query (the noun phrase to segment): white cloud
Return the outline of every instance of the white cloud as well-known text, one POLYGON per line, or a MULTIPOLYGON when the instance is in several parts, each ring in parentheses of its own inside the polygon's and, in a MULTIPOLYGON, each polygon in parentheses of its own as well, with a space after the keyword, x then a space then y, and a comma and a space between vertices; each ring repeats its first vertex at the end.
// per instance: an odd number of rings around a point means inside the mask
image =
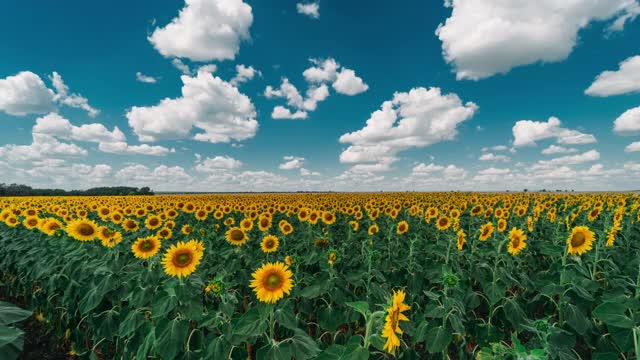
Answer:
POLYGON ((194 139, 200 141, 206 141, 214 143, 245 140, 254 136, 258 128, 258 123, 255 119, 256 115, 254 105, 247 96, 239 92, 237 88, 208 72, 199 72, 194 78, 186 75, 180 76, 183 83, 182 96, 174 99, 168 98, 163 99, 158 105, 146 107, 133 107, 126 114, 130 125, 141 141, 155 141, 159 139, 177 139, 186 138, 194 127, 203 131, 195 134, 194 139))
POLYGON ((416 176, 425 175, 444 170, 444 166, 438 165, 437 165, 433 163, 427 164, 421 163, 413 167, 412 171, 412 175, 416 176))
POLYGON ((329 90, 326 84, 322 84, 318 86, 310 86, 306 93, 306 98, 303 102, 302 108, 309 111, 315 111, 317 107, 317 103, 325 100, 329 95, 329 90))
POLYGON ((162 28, 156 28, 148 39, 160 54, 166 57, 187 58, 193 61, 229 60, 234 59, 239 50, 240 41, 250 38, 249 29, 253 21, 252 8, 241 0, 185 0, 185 6, 171 23, 162 28))
POLYGON ((64 82, 62 78, 55 70, 50 78, 57 93, 56 94, 53 100, 70 107, 83 109, 87 112, 90 117, 96 117, 100 111, 96 109, 89 105, 88 99, 78 94, 74 93, 69 94, 69 88, 64 82))
MULTIPOLYGON (((173 59, 172 60, 172 65, 182 72, 185 75, 191 75, 191 71, 188 65, 187 65, 181 60, 177 58, 173 59)), ((208 68, 202 70, 206 71, 212 69, 208 67, 208 68)), ((215 70, 215 64, 213 69, 215 70)), ((207 66, 209 65, 204 65, 207 66)))
POLYGON ((281 85, 279 89, 275 89, 270 86, 266 86, 264 94, 268 99, 277 98, 283 98, 287 99, 287 105, 300 109, 304 107, 303 106, 304 100, 300 93, 294 85, 290 83, 287 78, 283 78, 281 85))
POLYGON ((40 77, 32 72, 28 71, 23 71, 13 76, 9 76, 0 80, 0 111, 3 111, 11 115, 22 116, 29 114, 43 114, 54 110, 54 94, 52 90, 48 89, 40 77))
POLYGON ((122 154, 136 154, 141 155, 160 156, 164 156, 170 153, 175 153, 175 148, 167 148, 163 146, 154 146, 146 144, 134 145, 130 145, 125 142, 101 142, 98 147, 100 151, 107 153, 122 154))
MULTIPOLYGON (((206 72, 213 73, 217 71, 217 65, 215 64, 208 64, 198 67, 197 72, 206 72)), ((186 70, 188 75, 190 72, 190 71, 187 66, 186 70)), ((178 60, 178 61, 180 60, 176 59, 174 60, 178 60)))
POLYGON ((303 176, 318 176, 322 175, 318 172, 315 172, 307 169, 305 168, 300 168, 300 175, 303 176))
POLYGON ((354 71, 349 69, 343 68, 337 75, 336 79, 332 85, 333 88, 339 93, 351 96, 359 94, 366 91, 369 87, 360 77, 356 76, 354 71))
POLYGON ((296 4, 297 12, 301 14, 303 14, 315 19, 318 19, 320 15, 319 12, 319 3, 317 2, 313 2, 309 3, 298 3, 296 4))
POLYGON ((593 96, 599 96, 603 97, 636 92, 640 92, 640 56, 634 56, 626 59, 619 64, 619 69, 615 71, 605 71, 598 75, 592 84, 585 90, 585 94, 593 96))
POLYGON ((145 75, 140 72, 136 72, 136 80, 143 83, 149 83, 153 84, 157 82, 157 79, 151 76, 145 75))
POLYGON ((305 111, 297 111, 293 114, 289 109, 279 105, 274 107, 271 116, 274 119, 290 119, 294 120, 299 119, 306 119, 308 115, 305 111))
POLYGON ((625 152, 640 152, 640 141, 636 142, 634 142, 625 147, 625 152))
POLYGON ((237 86, 242 83, 252 80, 256 75, 261 75, 261 72, 257 70, 251 66, 247 66, 240 64, 236 66, 236 71, 237 73, 235 77, 230 80, 230 83, 235 86, 237 86))
POLYGON ((187 184, 193 181, 193 179, 181 166, 175 166, 171 167, 166 165, 162 165, 158 166, 152 170, 147 166, 140 164, 133 164, 119 170, 114 176, 114 181, 117 183, 122 183, 146 186, 152 184, 163 184, 162 186, 174 184, 187 184))
POLYGON ((484 152, 491 150, 496 151, 505 151, 509 149, 507 146, 503 145, 495 145, 497 146, 489 147, 483 147, 481 150, 484 152))
POLYGON ((508 162, 511 160, 509 156, 503 155, 502 154, 484 153, 479 158, 479 160, 484 161, 493 161, 504 162, 508 162))
POLYGON ((337 75, 337 71, 340 66, 334 58, 328 58, 323 60, 319 59, 312 59, 314 58, 308 60, 316 65, 306 69, 303 73, 304 77, 308 83, 322 83, 335 81, 337 75))
POLYGON ((351 144, 340 154, 340 161, 344 163, 376 163, 383 164, 395 161, 398 153, 404 150, 415 147, 425 147, 439 142, 453 139, 457 133, 457 125, 471 118, 479 107, 472 102, 463 103, 456 94, 442 94, 440 88, 432 88, 426 89, 421 87, 412 89, 408 92, 396 92, 392 100, 383 102, 380 110, 375 111, 367 121, 365 127, 357 131, 340 136, 340 143, 351 144))
POLYGON ((514 140, 513 144, 515 147, 530 146, 535 146, 537 141, 552 138, 556 138, 558 143, 563 144, 570 145, 594 143, 596 140, 594 136, 590 134, 586 134, 579 131, 560 127, 561 123, 559 119, 555 117, 550 117, 547 122, 543 122, 528 120, 521 120, 516 122, 512 129, 514 140))
POLYGON ((634 0, 579 0, 569 1, 541 0, 537 1, 517 0, 510 1, 500 0, 446 0, 445 5, 452 8, 452 13, 445 23, 438 26, 436 34, 442 42, 442 47, 445 60, 454 66, 457 78, 477 80, 501 73, 506 73, 515 67, 541 62, 548 63, 563 61, 568 57, 578 40, 578 32, 594 21, 615 20, 609 30, 621 30, 625 22, 632 19, 638 12, 638 2, 634 0))
POLYGON ((208 157, 200 162, 195 166, 195 170, 199 172, 210 173, 227 170, 231 170, 239 168, 243 165, 241 161, 235 159, 228 156, 216 156, 212 158, 208 157))
POLYGON ((614 127, 613 131, 620 135, 635 135, 640 134, 640 106, 627 110, 614 121, 614 127))
POLYGON ((531 168, 534 170, 544 168, 544 169, 561 167, 562 166, 573 165, 596 161, 600 159, 600 153, 596 150, 591 150, 581 154, 575 155, 571 155, 550 159, 552 160, 540 160, 531 168))
POLYGON ((300 169, 303 165, 305 160, 306 159, 302 157, 290 156, 284 156, 284 158, 285 162, 279 165, 279 169, 286 170, 300 169))
POLYGON ((578 151, 578 149, 574 148, 568 148, 561 146, 553 145, 553 144, 548 147, 544 149, 541 153, 545 155, 559 154, 562 153, 574 153, 578 151))
POLYGON ((86 150, 74 144, 68 143, 63 143, 59 141, 53 136, 45 134, 34 133, 32 135, 32 143, 29 145, 24 145, 8 144, 0 147, 0 159, 10 163, 32 162, 41 160, 83 156, 89 155, 86 150))

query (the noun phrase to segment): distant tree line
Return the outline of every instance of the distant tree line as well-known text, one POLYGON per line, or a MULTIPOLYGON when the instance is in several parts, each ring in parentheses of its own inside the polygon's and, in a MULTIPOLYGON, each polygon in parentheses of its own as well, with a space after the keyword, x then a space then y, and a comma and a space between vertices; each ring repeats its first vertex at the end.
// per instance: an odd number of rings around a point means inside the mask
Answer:
POLYGON ((155 195, 148 186, 140 188, 123 186, 109 187, 97 187, 84 190, 72 190, 68 191, 60 189, 35 189, 27 185, 19 184, 8 184, 0 183, 0 196, 97 196, 120 195, 155 195))

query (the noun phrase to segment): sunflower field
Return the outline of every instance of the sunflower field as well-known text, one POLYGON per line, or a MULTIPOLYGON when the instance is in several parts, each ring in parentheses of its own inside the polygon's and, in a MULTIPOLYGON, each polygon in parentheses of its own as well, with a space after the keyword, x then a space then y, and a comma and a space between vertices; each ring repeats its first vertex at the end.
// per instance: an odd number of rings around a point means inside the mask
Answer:
POLYGON ((25 318, 24 310, 1 310, 13 303, 25 308, 69 358, 104 359, 452 359, 636 359, 640 347, 640 195, 629 193, 548 194, 544 193, 333 193, 327 194, 186 195, 102 197, 25 197, 0 199, 0 333, 0 359, 18 358, 23 346, 16 325, 5 326, 13 311, 22 311, 14 322, 25 318))

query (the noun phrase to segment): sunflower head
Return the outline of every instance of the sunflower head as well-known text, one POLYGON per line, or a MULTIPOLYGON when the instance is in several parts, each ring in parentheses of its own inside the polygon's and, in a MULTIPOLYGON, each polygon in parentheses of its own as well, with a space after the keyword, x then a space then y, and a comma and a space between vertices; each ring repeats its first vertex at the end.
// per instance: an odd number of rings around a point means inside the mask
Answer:
POLYGON ((508 247, 508 252, 513 255, 518 255, 526 246, 527 235, 525 235, 523 230, 513 227, 509 233, 509 237, 510 241, 508 247))
POLYGON ((199 251, 195 242, 179 242, 171 246, 166 252, 163 258, 162 263, 166 274, 175 277, 185 277, 193 273, 203 257, 203 252, 199 251))
POLYGON ((157 254, 161 247, 161 243, 159 239, 154 236, 149 236, 151 237, 139 238, 133 243, 132 247, 132 251, 136 258, 145 259, 152 257, 157 254))
POLYGON ((587 252, 592 249, 592 244, 596 235, 586 226, 578 226, 573 228, 571 233, 567 239, 567 250, 570 255, 581 255, 587 252))
POLYGON ((232 227, 225 233, 225 237, 228 243, 235 246, 239 246, 244 244, 248 241, 248 237, 244 231, 241 228, 237 227, 232 227))
POLYGON ((397 228, 396 233, 399 235, 406 233, 409 229, 409 226, 407 222, 406 221, 402 221, 397 224, 397 228))
POLYGON ((443 231, 449 228, 451 224, 451 223, 450 219, 446 216, 443 216, 439 218, 436 223, 436 226, 438 230, 443 231))
POLYGON ((261 248, 264 253, 270 253, 275 252, 278 248, 279 244, 279 240, 277 236, 272 235, 268 235, 263 238, 263 239, 261 243, 261 248))
POLYGON ((253 279, 250 283, 250 286, 254 291, 259 301, 267 303, 274 303, 283 298, 285 294, 289 294, 293 286, 293 282, 292 279, 293 275, 286 264, 279 262, 273 263, 266 263, 256 270, 252 275, 253 279))
POLYGON ((369 227, 368 232, 369 235, 373 235, 379 232, 379 228, 377 224, 374 224, 369 227))
POLYGON ((98 225, 94 221, 86 219, 81 219, 75 220, 67 224, 66 229, 67 234, 73 238, 80 241, 92 241, 98 237, 98 225))
POLYGON ((402 335, 403 331, 400 327, 400 321, 410 321, 403 313, 411 308, 404 302, 406 295, 403 290, 393 291, 393 295, 390 306, 387 309, 387 313, 382 333, 382 337, 387 339, 383 349, 393 354, 400 345, 400 339, 398 335, 402 335))

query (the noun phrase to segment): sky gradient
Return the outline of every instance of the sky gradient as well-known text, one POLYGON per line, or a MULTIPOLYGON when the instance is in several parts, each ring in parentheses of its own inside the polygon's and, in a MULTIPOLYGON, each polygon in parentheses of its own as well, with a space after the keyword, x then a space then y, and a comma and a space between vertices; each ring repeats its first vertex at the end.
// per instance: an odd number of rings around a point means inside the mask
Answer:
POLYGON ((360 191, 519 190, 526 189, 629 190, 640 188, 640 15, 638 0, 579 0, 560 6, 554 1, 451 0, 445 1, 400 0, 391 5, 386 1, 285 1, 199 0, 86 2, 71 0, 59 3, 24 0, 3 2, 0 14, 0 182, 72 189, 116 185, 148 186, 159 191, 286 191, 309 190, 360 191))

